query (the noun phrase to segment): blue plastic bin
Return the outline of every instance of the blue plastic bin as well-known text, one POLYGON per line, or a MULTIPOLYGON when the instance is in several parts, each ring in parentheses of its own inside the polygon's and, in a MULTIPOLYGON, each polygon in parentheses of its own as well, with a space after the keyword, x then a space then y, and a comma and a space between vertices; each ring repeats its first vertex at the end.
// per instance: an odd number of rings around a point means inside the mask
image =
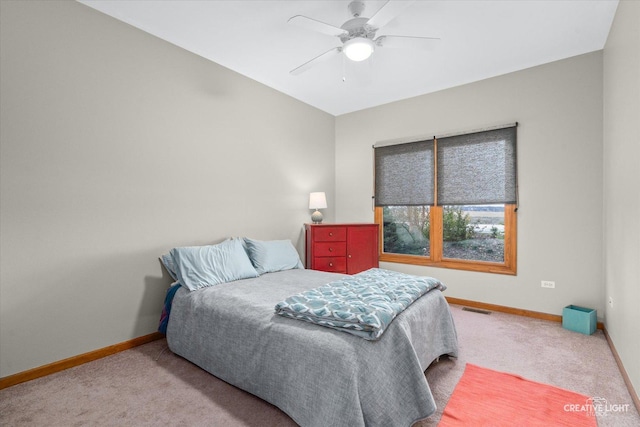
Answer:
POLYGON ((562 323, 563 328, 584 334, 589 335, 593 334, 595 332, 597 325, 597 310, 573 305, 570 305, 563 308, 562 323))

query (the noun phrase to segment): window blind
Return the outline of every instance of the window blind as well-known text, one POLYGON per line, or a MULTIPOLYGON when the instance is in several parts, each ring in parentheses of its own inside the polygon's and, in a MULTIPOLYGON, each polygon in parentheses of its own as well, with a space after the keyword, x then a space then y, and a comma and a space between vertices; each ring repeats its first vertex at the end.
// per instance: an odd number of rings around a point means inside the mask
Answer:
POLYGON ((437 205, 494 204, 517 204, 517 166, 516 145, 517 139, 516 124, 499 128, 449 136, 430 140, 375 147, 375 206, 418 206, 433 205, 435 188, 437 178, 437 205), (437 174, 433 164, 437 162, 437 174))
POLYGON ((434 142, 430 140, 379 147, 375 148, 375 206, 401 206, 408 205, 413 206, 432 205, 434 201, 434 142))
POLYGON ((499 129, 466 134, 437 139, 438 205, 489 204, 517 204, 516 126, 499 129))

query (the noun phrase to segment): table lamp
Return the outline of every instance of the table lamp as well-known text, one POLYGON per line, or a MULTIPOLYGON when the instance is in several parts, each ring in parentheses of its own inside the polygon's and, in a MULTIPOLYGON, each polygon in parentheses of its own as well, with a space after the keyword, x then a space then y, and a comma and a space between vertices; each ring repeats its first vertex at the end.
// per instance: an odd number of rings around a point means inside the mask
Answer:
POLYGON ((315 211, 311 217, 313 223, 318 224, 322 223, 323 217, 322 213, 317 209, 323 209, 327 208, 327 205, 325 192, 311 192, 309 198, 309 209, 315 209, 315 211))

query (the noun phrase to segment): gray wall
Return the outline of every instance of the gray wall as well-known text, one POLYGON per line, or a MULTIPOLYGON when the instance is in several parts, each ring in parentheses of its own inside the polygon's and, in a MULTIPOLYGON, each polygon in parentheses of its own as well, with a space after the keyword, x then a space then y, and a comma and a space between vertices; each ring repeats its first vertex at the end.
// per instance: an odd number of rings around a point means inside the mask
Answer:
POLYGON ((604 200, 605 222, 604 233, 606 302, 611 297, 613 304, 606 307, 606 323, 607 329, 636 391, 640 390, 640 280, 640 229, 637 222, 640 217, 640 2, 630 1, 621 1, 604 50, 604 200))
POLYGON ((448 285, 448 296, 559 315, 567 304, 577 304, 597 309, 600 319, 604 314, 602 211, 602 52, 600 51, 478 82, 341 116, 336 119, 336 216, 339 221, 372 221, 372 146, 375 142, 421 136, 425 137, 518 122, 518 155, 520 202, 518 213, 518 273, 514 276, 385 263, 381 266, 412 273, 430 275, 440 278, 448 285), (540 288, 541 280, 556 281, 556 289, 540 288))
POLYGON ((329 115, 73 1, 0 1, 1 31, 1 152, 0 376, 5 376, 154 332, 169 279, 164 277, 157 257, 174 246, 214 243, 230 236, 250 236, 260 239, 291 238, 302 252, 302 224, 309 221, 308 192, 327 191, 330 208, 324 212, 328 221, 333 220, 334 156, 334 117, 329 115))

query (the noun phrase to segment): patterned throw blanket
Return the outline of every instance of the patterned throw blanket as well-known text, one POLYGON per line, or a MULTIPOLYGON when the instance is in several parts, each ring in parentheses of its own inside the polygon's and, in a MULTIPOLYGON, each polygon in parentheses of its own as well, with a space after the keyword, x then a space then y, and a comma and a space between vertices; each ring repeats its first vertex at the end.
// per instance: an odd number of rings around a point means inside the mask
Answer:
POLYGON ((395 317, 421 296, 433 289, 445 290, 446 286, 435 278, 411 275, 377 268, 374 268, 349 277, 335 281, 321 287, 294 295, 279 303, 275 307, 276 313, 283 316, 301 320, 347 332, 369 340, 378 340, 395 317))

